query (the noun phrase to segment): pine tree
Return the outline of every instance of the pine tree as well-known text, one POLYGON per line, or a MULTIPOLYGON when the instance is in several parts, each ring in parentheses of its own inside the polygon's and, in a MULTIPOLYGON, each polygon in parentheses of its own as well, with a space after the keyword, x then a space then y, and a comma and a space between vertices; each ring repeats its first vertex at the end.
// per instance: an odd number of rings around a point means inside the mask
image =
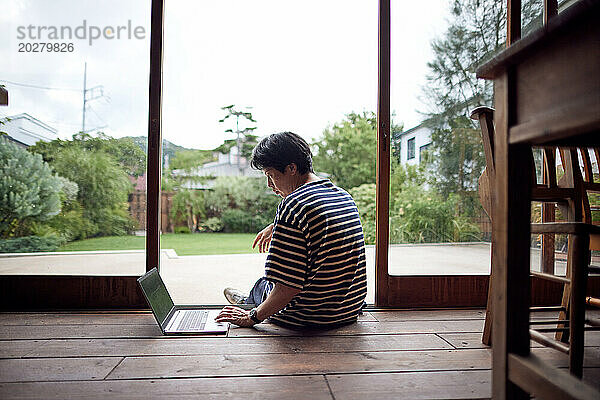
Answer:
POLYGON ((42 221, 60 213, 60 199, 59 195, 62 185, 58 177, 53 174, 52 170, 47 163, 43 161, 40 155, 30 153, 26 150, 11 143, 7 140, 0 138, 0 237, 5 238, 14 236, 20 225, 27 221, 42 221))
MULTIPOLYGON (((477 180, 486 164, 478 125, 467 117, 472 108, 482 105, 493 106, 493 82, 476 78, 475 72, 478 66, 504 48, 506 36, 506 9, 504 1, 488 0, 451 0, 451 14, 448 28, 442 36, 433 40, 431 44, 434 56, 428 64, 429 72, 426 85, 423 90, 430 109, 428 113, 435 125, 432 134, 432 163, 430 167, 433 186, 446 197, 453 193, 459 195, 463 203, 472 204, 456 212, 472 214, 477 204, 474 200, 474 193, 477 189, 477 180)), ((525 0, 522 9, 522 18, 525 28, 525 33, 538 23, 537 19, 541 12, 541 2, 536 0, 525 0)))

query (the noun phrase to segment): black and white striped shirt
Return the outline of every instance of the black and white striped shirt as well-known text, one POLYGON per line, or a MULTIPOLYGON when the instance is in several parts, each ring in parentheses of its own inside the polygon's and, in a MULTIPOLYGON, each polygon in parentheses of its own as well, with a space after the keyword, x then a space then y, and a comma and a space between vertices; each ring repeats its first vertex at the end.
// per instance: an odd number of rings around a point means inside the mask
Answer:
POLYGON ((356 320, 366 295, 366 265, 363 232, 355 202, 347 192, 326 180, 304 184, 289 195, 280 203, 275 217, 273 233, 265 268, 265 278, 301 290, 284 309, 270 317, 275 323, 279 322, 285 325, 304 327, 318 326, 324 327, 352 322, 356 320))

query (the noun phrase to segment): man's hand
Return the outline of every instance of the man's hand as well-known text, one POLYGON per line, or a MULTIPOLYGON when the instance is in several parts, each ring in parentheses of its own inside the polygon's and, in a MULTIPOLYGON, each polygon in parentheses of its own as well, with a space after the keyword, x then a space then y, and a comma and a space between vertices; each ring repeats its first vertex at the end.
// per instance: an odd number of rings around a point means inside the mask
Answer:
POLYGON ((260 232, 257 235, 254 240, 252 248, 255 248, 258 244, 258 250, 262 253, 266 252, 271 241, 273 230, 273 224, 270 224, 260 232))
POLYGON ((216 322, 228 322, 232 323, 241 327, 251 327, 255 325, 255 322, 249 317, 249 313, 241 308, 233 306, 227 306, 223 308, 223 309, 215 319, 216 322))

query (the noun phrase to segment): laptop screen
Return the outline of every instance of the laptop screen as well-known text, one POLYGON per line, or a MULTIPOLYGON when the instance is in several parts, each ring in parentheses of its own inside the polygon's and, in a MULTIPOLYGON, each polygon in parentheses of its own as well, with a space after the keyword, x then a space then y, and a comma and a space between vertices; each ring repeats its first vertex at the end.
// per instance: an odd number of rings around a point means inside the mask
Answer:
POLYGON ((174 304, 156 268, 153 269, 138 279, 141 287, 144 292, 149 303, 160 325, 162 326, 169 313, 173 307, 174 304))

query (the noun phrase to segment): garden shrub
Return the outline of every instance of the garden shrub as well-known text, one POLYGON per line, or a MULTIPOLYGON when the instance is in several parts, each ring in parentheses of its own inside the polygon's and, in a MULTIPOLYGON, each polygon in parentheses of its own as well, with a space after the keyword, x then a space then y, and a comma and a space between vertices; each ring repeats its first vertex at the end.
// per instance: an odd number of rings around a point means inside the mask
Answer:
POLYGON ((136 223, 128 214, 126 210, 122 209, 102 209, 91 213, 88 212, 97 227, 97 236, 125 236, 133 233, 136 227, 136 223))
POLYGON ((443 201, 438 194, 425 191, 419 186, 405 188, 400 194, 393 199, 390 212, 390 241, 398 243, 447 242, 453 241, 453 228, 454 210, 452 201, 443 201))
MULTIPOLYGON (((480 240, 480 232, 478 226, 472 223, 465 217, 456 217, 457 197, 451 196, 445 200, 434 191, 425 189, 422 185, 408 184, 390 194, 390 243, 423 243, 475 241, 480 240)), ((365 184, 349 190, 358 207, 366 244, 374 244, 376 239, 376 204, 376 188, 374 184, 365 184)))
POLYGON ((0 253, 16 253, 39 252, 50 252, 55 251, 64 243, 64 239, 57 236, 48 236, 44 237, 36 236, 26 236, 24 237, 14 238, 10 239, 0 240, 0 253))
POLYGON ((208 218, 219 218, 222 222, 224 231, 230 232, 256 233, 273 222, 276 210, 281 198, 273 194, 266 185, 264 180, 248 177, 220 177, 215 180, 212 190, 205 192, 204 204, 208 218))
POLYGON ((190 229, 186 226, 178 226, 174 228, 174 233, 179 234, 189 234, 191 233, 190 229))
POLYGON ((214 217, 212 217, 200 224, 200 228, 202 231, 209 232, 219 232, 223 230, 224 226, 224 225, 220 218, 214 217))
POLYGON ((82 240, 97 235, 99 229, 97 225, 93 223, 90 219, 83 216, 83 210, 81 206, 77 201, 73 201, 61 211, 58 215, 47 221, 46 225, 50 227, 68 242, 78 240, 82 240))
POLYGON ((358 208, 366 244, 374 244, 376 237, 376 206, 375 202, 376 192, 376 184, 364 184, 350 190, 349 192, 353 198, 358 208))
POLYGON ((254 214, 250 212, 238 209, 230 209, 223 212, 222 219, 225 232, 246 233, 254 233, 259 231, 272 222, 271 220, 266 220, 264 216, 254 214))

